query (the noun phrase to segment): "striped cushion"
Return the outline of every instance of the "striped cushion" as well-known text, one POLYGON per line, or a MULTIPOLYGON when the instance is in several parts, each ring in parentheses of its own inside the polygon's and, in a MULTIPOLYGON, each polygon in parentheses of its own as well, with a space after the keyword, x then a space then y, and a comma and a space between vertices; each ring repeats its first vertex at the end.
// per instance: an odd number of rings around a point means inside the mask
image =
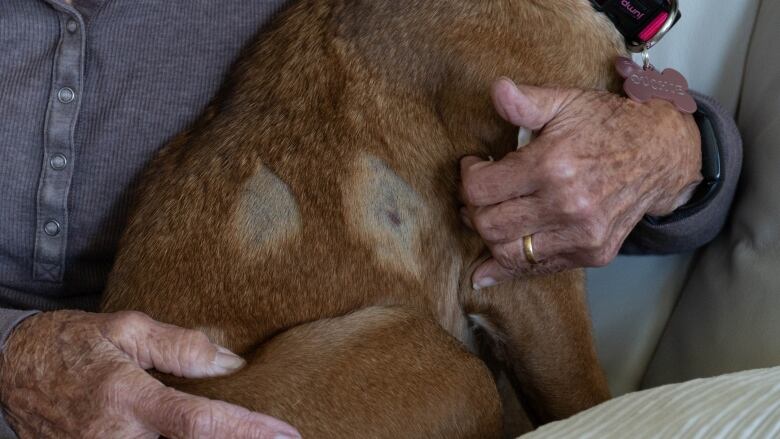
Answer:
POLYGON ((522 439, 553 438, 708 438, 771 438, 780 437, 780 368, 744 372, 661 387, 631 394, 612 400, 567 420, 550 424, 532 433, 524 435, 522 439))

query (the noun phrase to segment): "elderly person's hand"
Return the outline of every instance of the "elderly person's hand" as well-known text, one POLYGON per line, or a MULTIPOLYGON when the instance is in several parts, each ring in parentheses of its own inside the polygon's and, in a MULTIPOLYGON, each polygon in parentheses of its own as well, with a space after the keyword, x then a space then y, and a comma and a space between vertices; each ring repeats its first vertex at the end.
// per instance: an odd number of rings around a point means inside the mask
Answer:
POLYGON ((687 202, 701 179, 701 141, 699 131, 692 116, 682 114, 671 104, 658 100, 642 104, 605 92, 518 86, 503 77, 494 84, 492 94, 496 109, 503 118, 514 125, 538 131, 538 137, 527 146, 495 162, 469 157, 462 160, 462 194, 466 206, 462 211, 464 221, 477 231, 486 242, 493 256, 475 271, 473 281, 476 288, 485 288, 522 275, 550 273, 578 267, 604 266, 615 258, 628 235, 645 215, 666 216, 687 202))
POLYGON ((281 421, 225 403, 185 394, 165 386, 150 376, 144 369, 152 369, 188 378, 202 378, 230 374, 244 365, 243 359, 211 343, 203 333, 159 323, 140 313, 94 314, 72 311, 36 314, 23 321, 11 335, 0 360, 0 396, 7 420, 21 438, 156 438, 162 435, 172 438, 283 438, 300 437, 294 429, 281 421))

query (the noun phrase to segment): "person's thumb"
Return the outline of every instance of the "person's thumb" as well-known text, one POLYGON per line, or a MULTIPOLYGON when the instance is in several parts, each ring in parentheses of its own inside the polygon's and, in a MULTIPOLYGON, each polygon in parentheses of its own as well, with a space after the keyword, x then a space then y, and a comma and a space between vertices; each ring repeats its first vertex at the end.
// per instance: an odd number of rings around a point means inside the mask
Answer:
POLYGON ((541 129, 557 115, 572 96, 569 90, 553 88, 544 88, 526 85, 517 85, 510 78, 502 77, 493 83, 491 93, 495 109, 503 119, 516 126, 536 131, 541 129))
POLYGON ((160 323, 141 313, 125 312, 113 315, 107 333, 108 339, 141 367, 186 378, 204 378, 225 375, 235 372, 245 365, 245 360, 225 348, 211 343, 206 335, 202 332, 160 323))

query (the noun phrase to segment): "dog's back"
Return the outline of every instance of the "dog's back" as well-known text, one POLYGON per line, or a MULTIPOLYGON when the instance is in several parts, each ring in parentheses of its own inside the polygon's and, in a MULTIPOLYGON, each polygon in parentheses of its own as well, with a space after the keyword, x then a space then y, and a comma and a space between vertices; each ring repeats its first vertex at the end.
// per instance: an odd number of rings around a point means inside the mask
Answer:
MULTIPOLYGON (((166 147, 147 172, 139 204, 129 226, 105 297, 104 310, 136 309, 165 322, 204 330, 214 341, 245 354, 289 328, 304 328, 303 335, 330 328, 333 338, 351 332, 348 314, 362 309, 369 322, 357 340, 344 335, 340 353, 360 351, 358 340, 381 336, 390 352, 417 357, 427 368, 457 354, 459 347, 424 321, 430 317, 449 334, 466 343, 470 338, 467 314, 490 315, 485 297, 475 298, 468 279, 483 250, 478 238, 458 223, 456 212, 457 160, 467 154, 502 156, 513 144, 514 129, 501 121, 492 109, 488 94, 489 82, 502 75, 527 83, 600 88, 613 84, 610 66, 622 43, 607 21, 596 15, 585 0, 546 1, 538 0, 481 1, 465 0, 303 0, 293 5, 242 57, 220 95, 196 124, 166 147), (405 340, 436 338, 428 354, 405 340), (405 326, 420 330, 403 334, 405 326)), ((253 374, 254 392, 235 376, 192 391, 235 401, 305 424, 292 408, 275 410, 272 383, 263 386, 253 374)), ((581 293, 581 279, 574 273, 516 285, 510 289, 546 288, 581 293)), ((298 356, 317 347, 290 331, 252 354, 272 358, 286 346, 299 346, 298 356)), ((487 386, 487 393, 474 400, 491 401, 489 375, 463 357, 463 373, 456 375, 487 386)), ((487 401, 480 405, 488 419, 497 407, 487 401)), ((462 427, 460 435, 479 430, 462 427)))

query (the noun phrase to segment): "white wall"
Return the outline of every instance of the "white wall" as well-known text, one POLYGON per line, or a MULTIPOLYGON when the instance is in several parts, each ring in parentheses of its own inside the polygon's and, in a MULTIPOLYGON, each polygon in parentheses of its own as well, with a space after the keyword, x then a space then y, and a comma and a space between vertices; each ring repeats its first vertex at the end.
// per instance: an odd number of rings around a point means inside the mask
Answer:
MULTIPOLYGON (((589 271, 589 293, 599 353, 615 394, 622 394, 637 389, 685 280, 691 255, 680 255, 668 257, 621 257, 612 265, 603 269, 589 271)), ((760 0, 680 0, 683 18, 669 35, 651 51, 651 60, 658 69, 673 67, 684 73, 689 81, 691 88, 715 97, 730 111, 736 111, 747 50, 760 0)))
POLYGON ((674 29, 651 53, 653 61, 659 68, 668 66, 678 69, 687 77, 692 88, 718 98, 725 107, 732 112, 736 110, 748 47, 760 0, 680 0, 683 18, 674 29))

